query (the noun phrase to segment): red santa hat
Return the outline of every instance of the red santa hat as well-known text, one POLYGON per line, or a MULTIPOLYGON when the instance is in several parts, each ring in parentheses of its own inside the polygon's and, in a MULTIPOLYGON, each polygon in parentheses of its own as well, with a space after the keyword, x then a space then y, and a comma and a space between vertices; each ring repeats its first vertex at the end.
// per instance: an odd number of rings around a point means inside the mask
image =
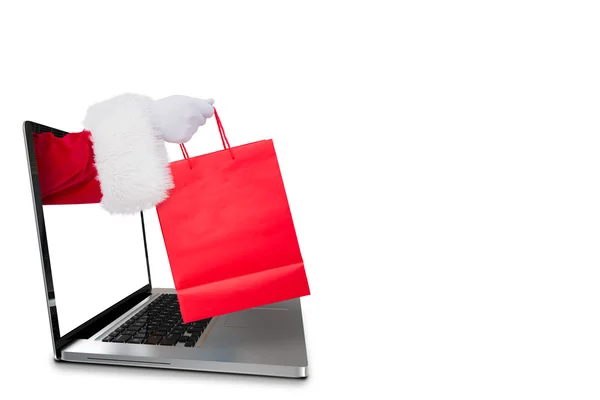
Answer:
POLYGON ((100 203, 104 209, 111 213, 125 214, 138 212, 155 206, 165 200, 173 186, 165 142, 183 143, 189 140, 200 125, 213 115, 212 101, 180 96, 173 96, 155 101, 145 95, 125 94, 90 106, 84 120, 84 130, 67 134, 61 137, 48 132, 34 134, 34 139, 38 173, 43 205, 100 203))

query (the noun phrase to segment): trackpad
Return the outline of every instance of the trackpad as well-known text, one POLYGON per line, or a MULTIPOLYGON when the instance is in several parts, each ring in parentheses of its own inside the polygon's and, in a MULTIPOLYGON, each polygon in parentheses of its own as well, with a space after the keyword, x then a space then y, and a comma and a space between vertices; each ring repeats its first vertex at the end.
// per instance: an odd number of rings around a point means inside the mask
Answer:
POLYGON ((301 319, 298 318, 298 313, 282 308, 268 308, 255 308, 237 312, 224 316, 226 318, 218 318, 213 328, 203 344, 204 348, 216 346, 220 347, 232 345, 236 347, 244 344, 247 345, 252 344, 258 348, 265 346, 269 347, 273 346, 272 342, 288 341, 302 333, 302 326, 301 319))
POLYGON ((263 308, 258 308, 238 312, 228 315, 225 324, 225 328, 263 328, 275 325, 280 325, 281 321, 279 318, 283 317, 282 313, 286 310, 269 309, 263 308))
POLYGON ((247 310, 242 312, 239 312, 228 316, 224 327, 243 328, 248 328, 257 323, 249 314, 247 310))
POLYGON ((272 325, 275 323, 280 323, 282 318, 285 318, 281 311, 289 311, 285 301, 272 304, 261 306, 246 310, 233 313, 228 315, 224 326, 234 328, 244 328, 263 327, 266 325, 272 325))
POLYGON ((204 341, 199 347, 203 348, 207 353, 222 360, 233 360, 257 364, 269 364, 280 365, 295 359, 304 357, 304 336, 302 319, 298 299, 284 304, 276 304, 244 310, 215 318, 207 330, 209 332, 204 341))

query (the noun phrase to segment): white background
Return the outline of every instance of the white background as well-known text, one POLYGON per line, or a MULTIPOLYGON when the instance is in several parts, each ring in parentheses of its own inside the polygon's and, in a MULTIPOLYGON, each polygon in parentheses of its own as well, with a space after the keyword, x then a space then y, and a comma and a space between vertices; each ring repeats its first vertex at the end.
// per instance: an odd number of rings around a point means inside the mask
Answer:
MULTIPOLYGON (((312 395, 415 399, 597 399, 600 395, 600 57, 600 4, 594 1, 366 1, 110 2, 3 2, 0 11, 0 51, 1 201, 2 361, 11 368, 3 374, 2 391, 61 398, 158 397, 181 396, 259 399, 305 399, 312 395), (303 301, 311 377, 300 381, 179 372, 54 364, 52 357, 21 125, 25 118, 70 130, 78 130, 88 105, 128 90, 156 97, 178 94, 214 97, 232 145, 263 138, 275 139, 313 294, 303 301)), ((188 150, 195 155, 219 147, 213 119, 199 133, 188 150)), ((152 260, 158 284, 169 283, 168 265, 158 245, 152 260)))

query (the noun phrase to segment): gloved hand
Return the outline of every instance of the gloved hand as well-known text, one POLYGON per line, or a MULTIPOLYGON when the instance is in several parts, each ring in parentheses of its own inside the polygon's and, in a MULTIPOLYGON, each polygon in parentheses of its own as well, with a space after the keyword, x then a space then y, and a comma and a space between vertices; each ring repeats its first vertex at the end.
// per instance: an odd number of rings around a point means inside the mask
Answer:
POLYGON ((157 127, 161 133, 162 137, 165 142, 180 144, 188 142, 197 131, 199 127, 205 124, 206 120, 214 115, 213 99, 202 99, 179 95, 174 95, 153 101, 153 116, 157 127))
POLYGON ((214 114, 213 101, 179 95, 171 96, 156 100, 144 95, 125 93, 90 106, 84 120, 84 134, 89 136, 87 147, 92 154, 88 154, 97 172, 97 179, 90 175, 90 180, 99 183, 100 187, 94 189, 85 201, 96 201, 101 195, 101 204, 109 213, 134 213, 153 207, 166 199, 174 185, 170 170, 166 142, 182 144, 190 140, 199 128, 214 114))

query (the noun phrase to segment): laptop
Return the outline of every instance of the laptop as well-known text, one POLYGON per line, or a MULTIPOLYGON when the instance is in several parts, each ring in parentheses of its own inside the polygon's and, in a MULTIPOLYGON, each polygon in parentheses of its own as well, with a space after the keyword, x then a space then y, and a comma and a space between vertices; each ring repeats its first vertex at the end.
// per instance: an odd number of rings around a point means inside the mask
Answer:
POLYGON ((182 320, 175 289, 153 287, 151 278, 148 236, 143 212, 132 215, 112 215, 102 209, 99 204, 43 205, 33 135, 43 133, 63 137, 70 133, 26 120, 23 125, 28 162, 54 356, 60 362, 99 364, 295 378, 307 378, 307 356, 300 298, 185 324, 182 320))

